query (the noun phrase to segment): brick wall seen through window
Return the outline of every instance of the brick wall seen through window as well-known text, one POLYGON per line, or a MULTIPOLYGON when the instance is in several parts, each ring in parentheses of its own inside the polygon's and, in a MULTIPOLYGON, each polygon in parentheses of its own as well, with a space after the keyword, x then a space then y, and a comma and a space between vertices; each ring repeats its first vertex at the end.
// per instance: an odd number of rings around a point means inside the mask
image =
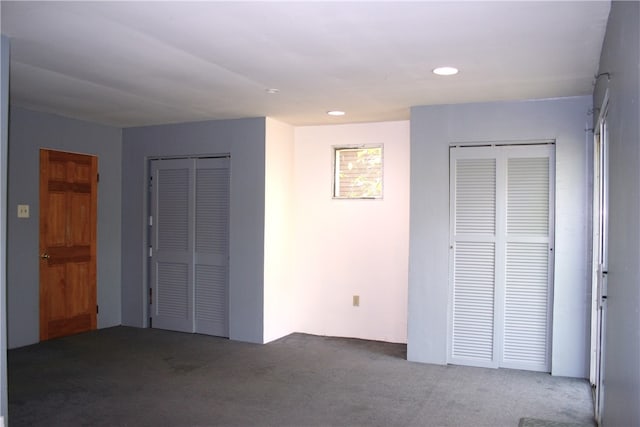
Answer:
POLYGON ((383 182, 383 160, 382 155, 383 151, 381 145, 374 146, 352 147, 334 147, 334 175, 333 198, 372 198, 374 199, 382 198, 383 182))

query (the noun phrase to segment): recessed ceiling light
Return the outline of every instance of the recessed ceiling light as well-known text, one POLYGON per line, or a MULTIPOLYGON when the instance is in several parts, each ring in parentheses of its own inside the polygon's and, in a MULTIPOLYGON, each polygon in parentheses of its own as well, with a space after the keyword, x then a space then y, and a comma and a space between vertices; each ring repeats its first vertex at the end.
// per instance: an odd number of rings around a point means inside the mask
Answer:
POLYGON ((327 114, 331 116, 341 116, 345 115, 345 113, 344 111, 336 110, 331 110, 333 111, 328 111, 327 114))
POLYGON ((269 88, 265 89, 266 93, 271 94, 275 94, 279 93, 279 89, 273 88, 269 88))
POLYGON ((438 67, 432 70, 433 73, 437 75, 445 76, 449 76, 457 74, 459 71, 457 68, 448 66, 444 66, 442 67, 438 67))

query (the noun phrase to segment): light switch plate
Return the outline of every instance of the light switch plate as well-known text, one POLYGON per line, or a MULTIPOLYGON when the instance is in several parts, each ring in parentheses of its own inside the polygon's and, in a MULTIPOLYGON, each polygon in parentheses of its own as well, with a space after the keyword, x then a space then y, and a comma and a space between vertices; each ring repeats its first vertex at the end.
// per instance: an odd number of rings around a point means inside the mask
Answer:
POLYGON ((22 204, 17 206, 17 214, 18 218, 29 218, 29 205, 24 205, 22 204))

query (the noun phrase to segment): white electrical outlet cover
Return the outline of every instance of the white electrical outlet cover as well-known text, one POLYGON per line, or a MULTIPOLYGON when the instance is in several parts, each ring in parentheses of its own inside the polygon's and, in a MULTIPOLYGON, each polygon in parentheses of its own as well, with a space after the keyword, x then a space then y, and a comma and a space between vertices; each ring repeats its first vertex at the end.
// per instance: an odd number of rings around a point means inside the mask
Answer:
POLYGON ((29 205, 18 205, 17 208, 17 214, 18 218, 29 218, 29 205))

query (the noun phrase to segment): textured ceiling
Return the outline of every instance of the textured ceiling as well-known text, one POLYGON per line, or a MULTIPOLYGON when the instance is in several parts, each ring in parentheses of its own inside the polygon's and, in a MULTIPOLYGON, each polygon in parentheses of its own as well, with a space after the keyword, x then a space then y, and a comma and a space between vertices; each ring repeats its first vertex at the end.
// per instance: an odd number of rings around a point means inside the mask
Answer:
POLYGON ((215 119, 267 116, 295 125, 395 120, 409 118, 409 106, 420 105, 591 95, 610 6, 609 2, 592 1, 550 2, 302 2, 15 2, 1 1, 1 31, 12 39, 10 98, 14 105, 121 127, 215 119), (441 77, 430 72, 439 65, 454 65, 462 70, 454 77, 441 77), (325 115, 329 109, 346 110, 346 116, 335 118, 325 115), (265 92, 269 88, 279 88, 277 95, 265 92))

